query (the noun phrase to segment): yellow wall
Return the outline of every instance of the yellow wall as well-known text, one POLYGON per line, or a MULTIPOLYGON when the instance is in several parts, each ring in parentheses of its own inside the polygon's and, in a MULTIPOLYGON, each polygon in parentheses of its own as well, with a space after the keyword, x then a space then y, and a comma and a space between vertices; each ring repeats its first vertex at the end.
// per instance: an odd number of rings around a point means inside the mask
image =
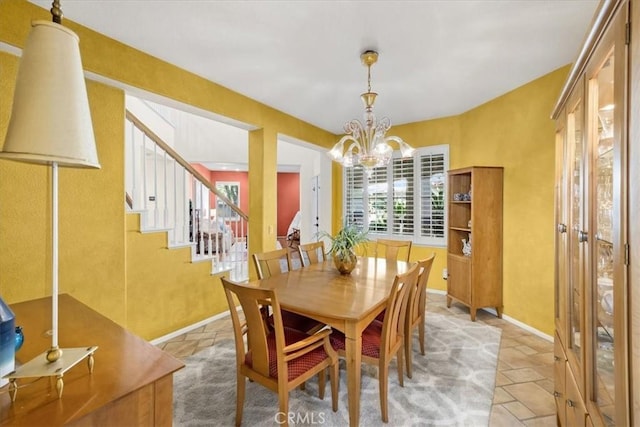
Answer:
MULTIPOLYGON (((94 128, 102 170, 61 170, 60 192, 61 250, 61 291, 67 292, 145 338, 154 338, 218 313, 226 308, 218 279, 207 275, 205 264, 190 264, 186 250, 166 251, 166 236, 137 233, 137 215, 124 215, 124 149, 124 95, 122 90, 93 82, 88 87, 94 128)), ((392 127, 392 132, 417 147, 449 143, 451 168, 472 165, 496 165, 505 167, 504 289, 505 313, 551 335, 553 327, 553 125, 548 116, 569 68, 563 68, 461 115, 392 127)), ((255 172, 254 181, 275 171, 275 156, 262 157, 255 155, 270 149, 274 134, 281 133, 325 147, 335 144, 336 136, 71 22, 64 23, 79 35, 85 70, 222 115, 254 125, 258 129, 252 133, 249 168, 255 172)), ((10 303, 48 295, 50 279, 49 171, 45 167, 0 160, 0 294, 10 303)), ((0 0, 0 41, 22 48, 33 19, 50 20, 49 12, 23 0, 0 0)), ((4 141, 18 60, 12 55, 0 53, 0 141, 4 141)), ((261 236, 259 241, 252 241, 251 252, 270 248, 269 227, 275 228, 275 216, 262 200, 252 200, 249 212, 252 235, 261 236)), ((444 248, 415 247, 411 259, 423 258, 435 251, 437 256, 428 285, 434 289, 447 288, 440 275, 447 261, 444 248)), ((335 230, 341 225, 341 169, 335 165, 332 171, 334 202, 332 221, 335 230)), ((271 189, 264 185, 264 199, 269 200, 271 189)))
POLYGON ((140 234, 139 215, 133 214, 127 217, 126 247, 127 277, 127 289, 125 294, 127 299, 127 327, 145 337, 159 337, 196 323, 205 317, 228 309, 222 286, 218 277, 211 276, 211 263, 205 262, 192 264, 190 260, 191 254, 190 248, 184 248, 167 250, 167 233, 140 234))
POLYGON ((552 336, 554 328, 553 312, 554 256, 554 186, 555 126, 549 115, 569 71, 569 67, 564 67, 461 115, 462 126, 461 150, 452 167, 471 165, 504 166, 504 229, 503 286, 504 313, 552 336))
MULTIPOLYGON (((123 137, 123 97, 121 92, 90 81, 87 87, 99 157, 102 166, 101 170, 65 168, 59 168, 59 273, 60 291, 71 294, 100 311, 107 312, 113 320, 121 322, 125 319, 123 290, 125 285, 124 266, 124 212, 122 208, 123 170, 124 162, 122 144, 117 146, 112 143, 123 137)), ((0 160, 0 232, 3 237, 0 241, 0 293, 9 303, 50 295, 51 271, 51 172, 49 167, 5 160, 0 160)), ((10 111, 18 59, 10 55, 0 53, 0 86, 3 91, 0 100, 0 134, 3 142, 10 111)))
MULTIPOLYGON (((124 91, 102 84, 89 81, 88 92, 101 170, 61 169, 60 175, 60 289, 147 339, 155 338, 214 315, 227 308, 218 279, 209 275, 210 264, 191 264, 187 257, 188 249, 166 251, 166 236, 159 234, 140 234, 136 229, 137 215, 124 215, 124 91)), ((64 24, 79 35, 84 69, 117 81, 253 125, 258 129, 252 145, 269 152, 278 133, 327 147, 332 145, 336 136, 325 131, 83 27, 65 19, 64 24)), ((50 295, 51 272, 50 171, 43 166, 0 160, 0 294, 9 303, 50 295)), ((35 19, 51 20, 49 11, 22 0, 0 0, 0 41, 22 48, 30 29, 30 22, 35 19)), ((4 141, 12 100, 18 61, 13 55, 0 52, 0 141, 4 141)), ((261 203, 250 206, 251 234, 265 236, 275 232, 276 219, 269 204, 261 203)), ((275 155, 260 160, 260 171, 276 171, 275 155)), ((251 244, 254 251, 267 249, 272 239, 257 240, 251 244)), ((275 198, 275 188, 265 190, 265 201, 275 198)), ((250 160, 250 169, 254 169, 256 160, 250 160)))

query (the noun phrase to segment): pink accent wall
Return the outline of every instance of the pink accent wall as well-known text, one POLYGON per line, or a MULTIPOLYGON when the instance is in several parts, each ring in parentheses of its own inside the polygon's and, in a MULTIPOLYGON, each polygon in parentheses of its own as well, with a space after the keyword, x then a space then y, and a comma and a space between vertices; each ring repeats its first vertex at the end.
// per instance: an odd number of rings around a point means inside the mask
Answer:
POLYGON ((277 204, 277 236, 286 236, 288 228, 295 215, 300 209, 300 177, 299 173, 278 173, 277 178, 277 193, 278 197, 277 204))
MULTIPOLYGON (((277 173, 277 236, 286 236, 287 230, 297 211, 300 210, 300 177, 299 173, 277 173)), ((240 207, 243 211, 248 213, 249 205, 249 197, 248 172, 220 171, 211 171, 199 164, 195 163, 191 165, 215 186, 217 181, 226 182, 239 182, 240 186, 240 207)), ((212 201, 211 208, 215 208, 215 201, 212 201)))
MULTIPOLYGON (((211 183, 215 186, 217 182, 238 182, 240 187, 239 195, 240 203, 240 207, 243 212, 248 213, 249 205, 249 197, 248 172, 219 171, 210 171, 210 177, 211 183)), ((212 202, 212 208, 214 208, 215 202, 212 202)))
POLYGON ((191 166, 197 171, 210 181, 210 175, 211 171, 202 165, 197 163, 192 163, 191 166))
MULTIPOLYGON (((239 182, 239 194, 240 208, 243 212, 248 213, 249 207, 249 197, 248 172, 222 171, 210 171, 210 180, 213 186, 215 186, 217 182, 239 182)), ((245 221, 244 226, 243 234, 247 235, 247 224, 245 221)), ((213 199, 211 209, 215 208, 215 201, 213 199)))

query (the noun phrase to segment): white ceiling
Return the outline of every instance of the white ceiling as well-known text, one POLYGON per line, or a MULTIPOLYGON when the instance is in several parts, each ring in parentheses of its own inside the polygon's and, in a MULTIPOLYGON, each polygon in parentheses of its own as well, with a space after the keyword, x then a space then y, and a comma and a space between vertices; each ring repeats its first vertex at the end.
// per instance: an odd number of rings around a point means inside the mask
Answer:
MULTIPOLYGON (((363 108, 359 96, 366 91, 366 68, 360 63, 359 54, 366 49, 374 49, 380 52, 379 62, 372 67, 372 91, 379 93, 375 111, 379 117, 387 116, 396 124, 459 114, 562 66, 574 61, 597 6, 598 0, 457 0, 389 1, 153 0, 63 0, 61 4, 65 17, 266 104, 337 134, 348 119, 362 117, 363 108)), ((49 10, 52 1, 31 1, 49 10)))

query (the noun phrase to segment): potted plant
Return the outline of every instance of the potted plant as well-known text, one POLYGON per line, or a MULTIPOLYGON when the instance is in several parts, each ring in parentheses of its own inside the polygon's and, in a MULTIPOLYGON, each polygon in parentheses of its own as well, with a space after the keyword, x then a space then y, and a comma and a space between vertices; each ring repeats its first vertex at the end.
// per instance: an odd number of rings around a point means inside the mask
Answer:
POLYGON ((359 229, 355 224, 347 224, 333 236, 327 233, 322 233, 322 235, 328 238, 331 242, 331 246, 328 253, 332 255, 335 265, 341 274, 349 274, 355 268, 357 261, 357 257, 355 253, 355 248, 364 243, 369 241, 366 231, 359 229))

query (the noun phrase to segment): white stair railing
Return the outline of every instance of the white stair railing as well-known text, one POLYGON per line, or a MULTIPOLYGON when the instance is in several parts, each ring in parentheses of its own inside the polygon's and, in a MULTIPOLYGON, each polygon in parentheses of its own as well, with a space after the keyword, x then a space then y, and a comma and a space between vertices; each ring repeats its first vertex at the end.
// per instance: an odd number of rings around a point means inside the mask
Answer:
POLYGON ((211 260, 213 273, 228 271, 232 280, 241 281, 248 279, 247 238, 248 216, 227 197, 131 113, 126 111, 125 200, 130 210, 140 213, 142 232, 164 231, 168 232, 168 248, 191 246, 193 261, 211 260))

